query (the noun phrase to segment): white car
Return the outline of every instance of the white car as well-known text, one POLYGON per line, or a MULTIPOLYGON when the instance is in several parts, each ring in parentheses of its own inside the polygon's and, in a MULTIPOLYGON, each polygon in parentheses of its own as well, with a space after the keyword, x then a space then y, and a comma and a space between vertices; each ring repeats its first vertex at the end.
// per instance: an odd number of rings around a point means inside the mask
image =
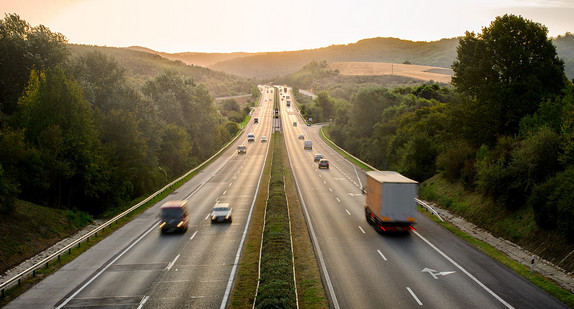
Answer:
POLYGON ((262 136, 261 138, 261 142, 267 142, 267 140, 266 136, 262 136))
POLYGON ((231 223, 232 221, 232 208, 230 208, 228 203, 219 203, 221 204, 216 204, 212 211, 211 216, 211 223, 223 222, 227 222, 231 223))

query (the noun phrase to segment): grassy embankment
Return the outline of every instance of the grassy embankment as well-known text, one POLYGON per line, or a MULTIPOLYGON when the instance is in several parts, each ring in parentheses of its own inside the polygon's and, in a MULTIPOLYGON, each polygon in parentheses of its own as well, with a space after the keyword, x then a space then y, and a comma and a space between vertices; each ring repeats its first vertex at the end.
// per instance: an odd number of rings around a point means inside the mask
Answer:
MULTIPOLYGON (((562 262, 562 265, 572 267, 573 257, 566 257, 573 249, 571 244, 567 243, 565 239, 556 233, 547 231, 541 231, 536 225, 533 218, 532 209, 523 209, 513 212, 508 211, 488 198, 474 192, 468 192, 460 184, 452 184, 437 175, 421 184, 419 194, 422 199, 432 201, 467 220, 499 237, 510 240, 529 250, 554 262, 562 262)), ((495 248, 466 234, 447 222, 440 222, 433 218, 437 222, 459 237, 509 268, 570 307, 574 309, 574 295, 536 272, 530 275, 530 268, 510 258, 495 248)))
MULTIPOLYGON (((287 203, 289 218, 285 218, 285 211, 281 216, 275 215, 280 221, 289 220, 291 225, 291 235, 295 268, 295 277, 299 308, 328 308, 328 304, 322 284, 320 273, 308 232, 305 220, 295 187, 294 179, 287 158, 287 154, 282 133, 274 133, 271 143, 262 181, 262 185, 257 197, 253 217, 242 255, 234 289, 230 301, 230 308, 253 308, 258 280, 259 257, 262 242, 267 200, 269 196, 269 186, 263 184, 271 184, 271 162, 273 157, 280 156, 285 159, 276 161, 282 164, 282 173, 284 184, 284 190, 274 189, 274 195, 285 195, 287 203)), ((271 234, 266 234, 265 237, 272 238, 271 234)), ((274 167, 275 172, 279 171, 279 167, 274 167)), ((277 232, 284 234, 284 229, 277 232)))

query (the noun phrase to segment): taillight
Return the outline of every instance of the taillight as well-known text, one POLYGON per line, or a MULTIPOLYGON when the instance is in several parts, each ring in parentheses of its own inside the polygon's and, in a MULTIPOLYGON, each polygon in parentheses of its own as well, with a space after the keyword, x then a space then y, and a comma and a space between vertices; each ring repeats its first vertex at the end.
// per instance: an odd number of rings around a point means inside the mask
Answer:
POLYGON ((162 222, 160 225, 160 229, 161 228, 166 225, 166 222, 162 222))
POLYGON ((416 231, 416 229, 412 226, 410 226, 410 229, 414 231, 416 231))

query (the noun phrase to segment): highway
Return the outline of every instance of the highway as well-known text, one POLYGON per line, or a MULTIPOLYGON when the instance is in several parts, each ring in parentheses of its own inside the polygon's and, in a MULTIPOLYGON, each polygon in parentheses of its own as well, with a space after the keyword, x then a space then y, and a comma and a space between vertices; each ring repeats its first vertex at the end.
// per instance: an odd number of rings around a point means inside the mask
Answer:
POLYGON ((326 288, 331 297, 331 308, 366 308, 397 307, 416 308, 422 306, 437 308, 561 308, 566 307, 554 298, 517 275, 504 266, 472 247, 429 219, 419 214, 415 231, 403 236, 380 235, 366 222, 363 208, 365 199, 360 189, 365 184, 365 174, 326 145, 319 137, 319 126, 306 127, 293 106, 287 107, 282 100, 281 111, 287 145, 292 167, 312 229, 312 234, 316 235, 316 251, 321 253, 320 259, 326 288), (313 158, 315 153, 322 153, 330 162, 330 169, 319 169, 313 158), (297 138, 301 134, 313 142, 313 150, 303 150, 303 140, 297 138))
MULTIPOLYGON (((226 306, 243 240, 258 187, 268 147, 260 138, 271 135, 273 115, 273 92, 263 88, 262 100, 252 115, 260 119, 258 124, 250 123, 236 143, 205 169, 162 201, 153 206, 6 306, 13 308, 222 308, 226 306), (190 223, 186 233, 163 235, 159 231, 159 208, 166 200, 188 199, 190 209, 190 223), (217 202, 230 204, 233 209, 233 222, 229 224, 210 224, 209 212, 217 202), (237 154, 236 147, 240 144, 247 144, 247 154, 237 154), (249 131, 255 134, 255 142, 246 142, 249 131)), ((366 222, 363 209, 364 199, 361 189, 365 182, 365 173, 336 153, 319 138, 319 126, 306 126, 292 103, 290 108, 281 99, 280 116, 290 160, 319 261, 331 308, 417 308, 423 306, 434 308, 565 308, 563 304, 458 238, 434 222, 419 214, 415 231, 403 236, 380 235, 366 222), (330 162, 330 169, 319 169, 313 159, 314 153, 323 153, 330 162), (313 150, 303 150, 303 140, 313 141, 313 150), (302 133, 306 139, 297 138, 302 133)))
POLYGON ((264 90, 259 107, 254 110, 252 117, 259 117, 259 124, 249 123, 243 135, 213 163, 162 201, 151 207, 139 216, 22 295, 7 305, 6 308, 93 308, 98 307, 121 308, 218 308, 225 304, 232 285, 240 251, 268 149, 268 143, 259 141, 262 136, 270 136, 272 116, 272 92, 268 93, 264 90), (165 201, 187 199, 189 206, 189 227, 185 233, 173 234, 161 234, 159 230, 159 208, 165 201), (211 224, 209 216, 211 210, 217 202, 230 204, 233 210, 233 223, 211 224), (247 154, 237 154, 237 144, 247 144, 247 154), (251 131, 257 136, 255 142, 247 142, 247 135, 251 131))

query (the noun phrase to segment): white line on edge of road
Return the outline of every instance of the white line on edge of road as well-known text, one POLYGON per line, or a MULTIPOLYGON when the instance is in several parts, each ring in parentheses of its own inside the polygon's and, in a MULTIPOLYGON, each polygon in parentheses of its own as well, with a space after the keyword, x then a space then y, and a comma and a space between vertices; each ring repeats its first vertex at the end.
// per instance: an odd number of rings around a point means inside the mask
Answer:
POLYGON ((158 220, 155 224, 130 245, 115 258, 110 262, 95 275, 77 290, 61 304, 55 308, 59 309, 63 307, 72 299, 76 296, 96 279, 112 265, 148 234, 158 226, 160 222, 158 220))
POLYGON ((380 250, 377 250, 377 251, 382 258, 386 261, 387 261, 387 259, 380 250))
POLYGON ((406 287, 406 288, 412 296, 417 302, 418 304, 422 306, 423 305, 422 303, 414 293, 409 287, 406 287))
POLYGON ((440 254, 446 259, 458 268, 474 281, 485 290, 490 294, 493 296, 508 308, 513 308, 511 309, 515 308, 509 304, 487 287, 475 277, 471 274, 465 269, 444 253, 416 231, 412 230, 414 231, 412 232, 424 241, 436 251, 440 254))
POLYGON ((143 306, 147 301, 149 298, 149 296, 145 296, 145 298, 144 296, 140 302, 139 306, 136 308, 139 309, 143 308, 143 306))
POLYGON ((179 253, 174 259, 175 260, 171 261, 165 269, 168 271, 169 271, 178 259, 179 259, 180 255, 179 253))

